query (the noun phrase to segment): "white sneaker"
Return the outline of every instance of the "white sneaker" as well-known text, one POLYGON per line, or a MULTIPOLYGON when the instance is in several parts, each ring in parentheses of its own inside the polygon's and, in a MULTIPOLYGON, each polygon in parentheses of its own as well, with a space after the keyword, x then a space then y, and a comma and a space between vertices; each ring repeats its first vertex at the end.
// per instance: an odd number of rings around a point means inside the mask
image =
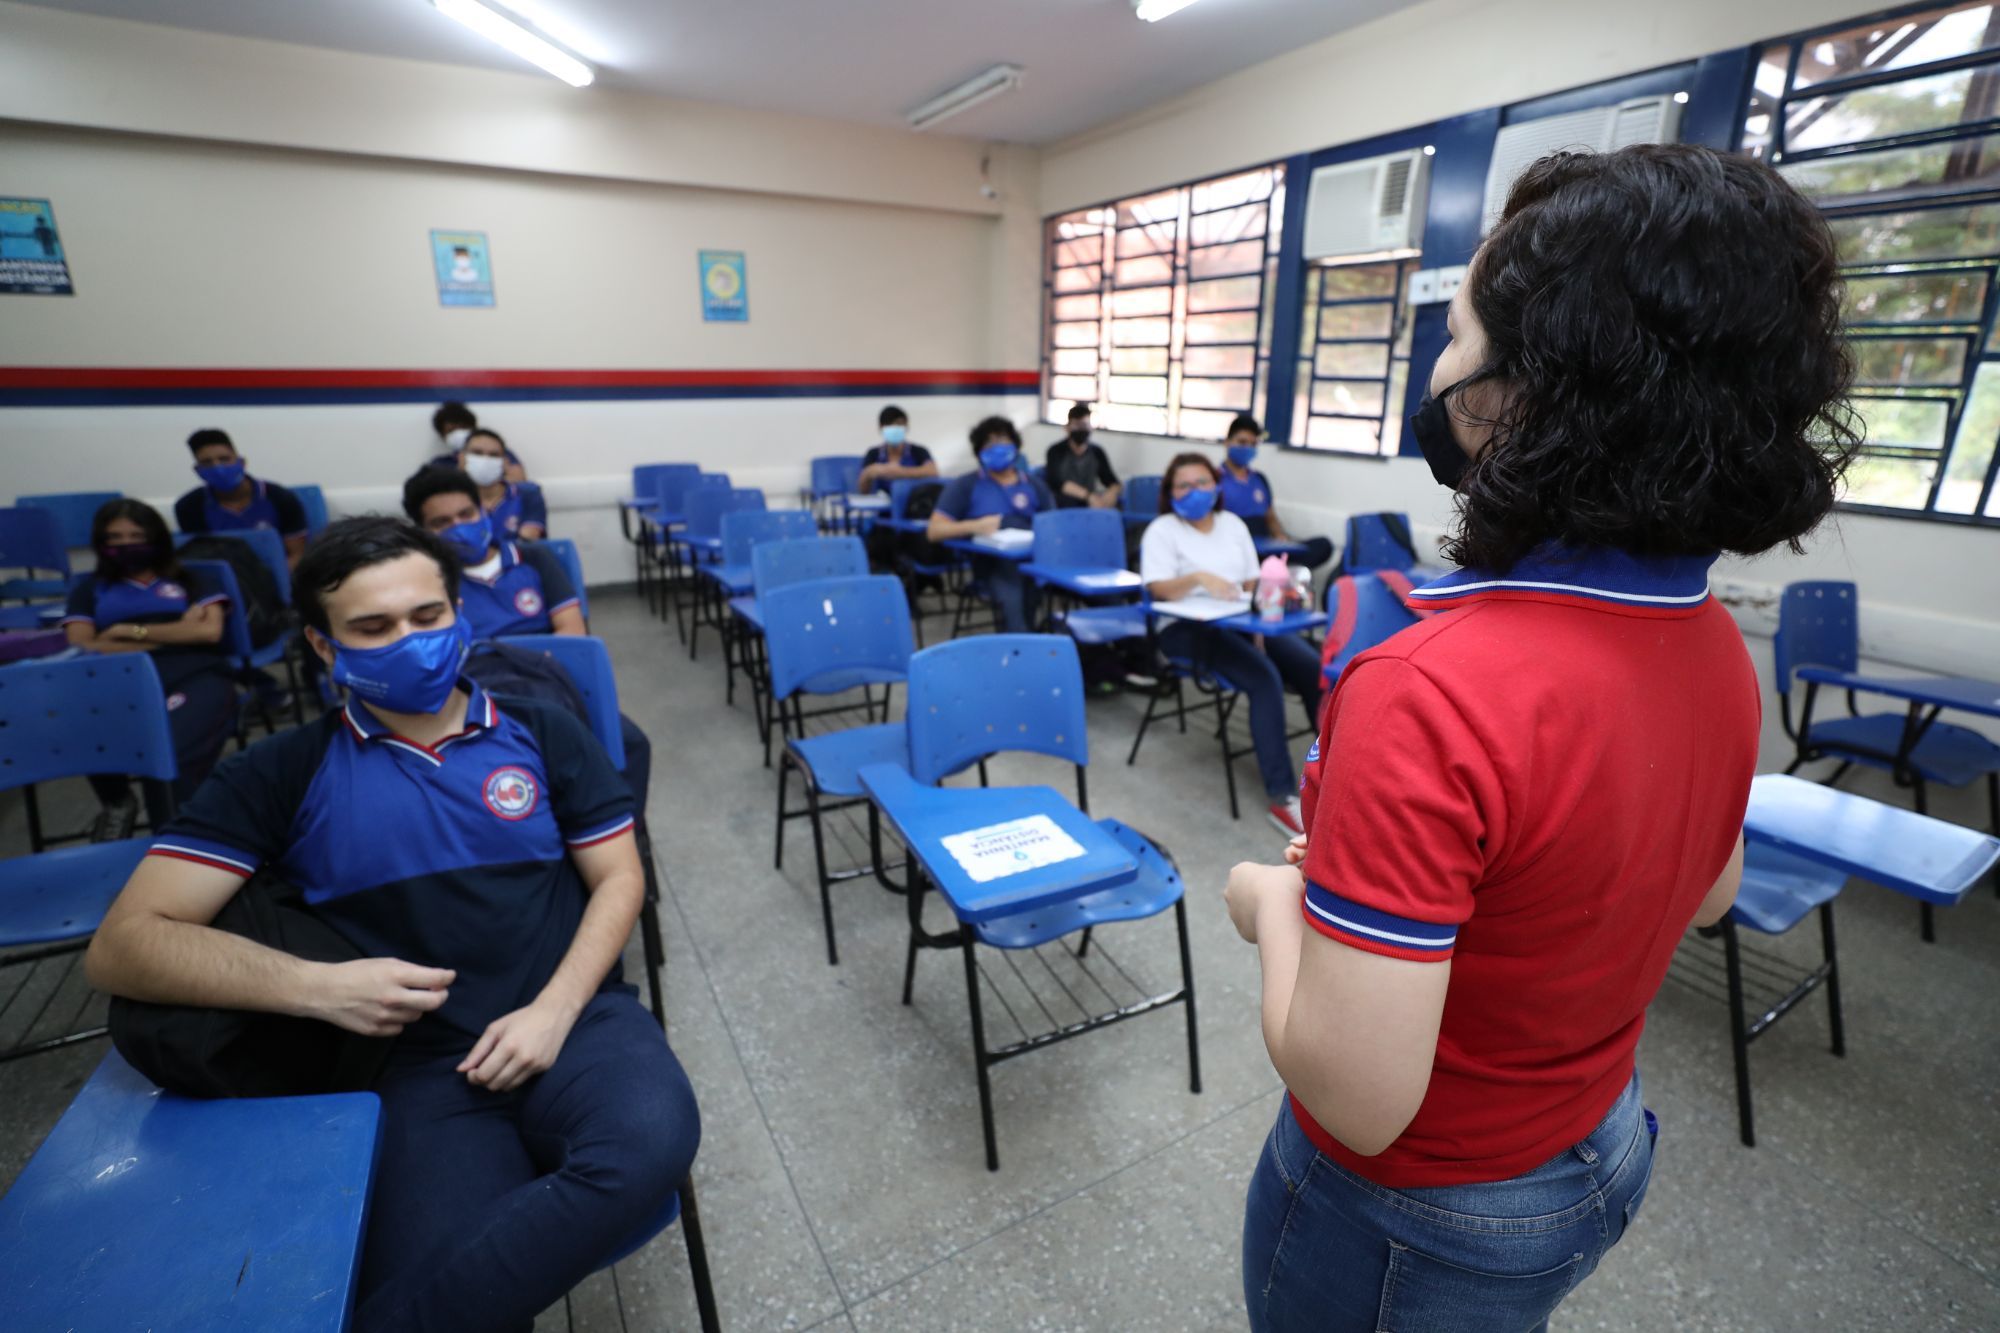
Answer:
POLYGON ((1298 797, 1294 796, 1272 803, 1267 810, 1268 817, 1288 838, 1298 836, 1304 833, 1301 804, 1298 797))

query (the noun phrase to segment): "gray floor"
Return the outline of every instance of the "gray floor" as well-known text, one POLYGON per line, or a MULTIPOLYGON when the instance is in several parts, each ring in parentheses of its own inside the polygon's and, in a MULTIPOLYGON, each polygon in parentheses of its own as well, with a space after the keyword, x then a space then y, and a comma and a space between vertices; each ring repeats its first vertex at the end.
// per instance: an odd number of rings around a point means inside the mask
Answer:
MULTIPOLYGON (((1205 1092, 1190 1096, 1179 1011, 1156 1014, 1008 1063, 995 1071, 1001 1172, 983 1168, 961 964, 947 953, 921 960, 914 1007, 897 1002, 906 925, 903 904, 865 880, 836 889, 842 965, 826 965, 804 825, 790 831, 784 873, 771 868, 774 775, 761 767, 748 703, 726 709, 712 636, 697 664, 630 599, 605 594, 592 609, 619 665, 625 707, 656 743, 650 817, 670 891, 665 917, 673 1040, 701 1096, 705 1134, 696 1174, 724 1323, 729 1329, 1241 1329, 1236 1253, 1242 1193, 1280 1097, 1257 1030, 1255 954, 1231 932, 1218 893, 1229 864, 1277 855, 1281 840, 1255 810, 1231 822, 1212 738, 1158 733, 1130 769, 1122 762, 1141 704, 1127 695, 1092 703, 1092 810, 1149 831, 1174 853, 1189 884, 1205 1092)), ((1824 1005, 1812 1000, 1753 1048, 1760 1146, 1738 1146, 1724 1013, 1691 957, 1657 998, 1641 1051, 1647 1100, 1662 1120, 1661 1158, 1640 1225, 1554 1318, 1555 1329, 2000 1329, 2000 901, 1985 887, 1941 919, 1938 943, 1920 943, 1914 905, 1874 887, 1852 885, 1839 902, 1849 1055, 1828 1055, 1824 1005)), ((542 1329, 692 1328, 695 1318, 680 1235, 672 1231, 544 1316, 542 1329)), ((11 1180, 101 1054, 95 1045, 0 1068, 0 1180, 11 1180)), ((1178 972, 1170 917, 1107 931, 1104 941, 1140 982, 1168 986, 1178 972)), ((998 763, 994 779, 1069 782, 1054 763, 998 763)), ((0 849, 22 843, 18 803, 0 804, 0 849)), ((1979 802, 1939 799, 1940 813, 1975 823, 1979 802)), ((1809 959, 1817 939, 1800 930, 1777 948, 1809 959)), ((1766 767, 1782 762, 1773 707, 1766 767)), ((0 1042, 21 1021, 0 1010, 0 1042)))

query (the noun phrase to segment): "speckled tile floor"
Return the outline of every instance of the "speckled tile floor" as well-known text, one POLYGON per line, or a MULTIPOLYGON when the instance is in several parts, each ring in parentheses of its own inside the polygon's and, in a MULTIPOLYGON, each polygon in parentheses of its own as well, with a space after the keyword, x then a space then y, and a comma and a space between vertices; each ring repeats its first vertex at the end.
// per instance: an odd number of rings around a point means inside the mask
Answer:
MULTIPOLYGON (((904 905, 864 880, 835 889, 842 965, 826 966, 804 825, 793 826, 783 873, 770 865, 774 775, 761 767, 748 702, 726 709, 712 635, 698 663, 627 594, 595 597, 595 625, 619 662, 624 706, 656 745, 650 820, 670 893, 664 908, 673 1041, 701 1096, 705 1135, 696 1175, 723 1322, 730 1329, 1198 1330, 1243 1328, 1236 1244, 1244 1185, 1280 1099, 1257 1032, 1255 955, 1235 940, 1218 900, 1222 877, 1236 859, 1275 856, 1279 838, 1260 817, 1229 820, 1212 739, 1155 732, 1132 768, 1121 762, 1141 706, 1129 696, 1092 702, 1091 808, 1160 837, 1188 878, 1205 1091, 1190 1095, 1179 1011, 1157 1014, 1003 1065, 994 1072, 1002 1171, 983 1167, 962 974, 948 955, 921 959, 914 1006, 899 1005, 904 905)), ((1556 1330, 2000 1330, 2000 900, 1984 888, 1941 918, 1938 943, 1921 944, 1911 903, 1859 884, 1839 901, 1848 1056, 1828 1055, 1823 1004, 1809 1002, 1752 1049, 1760 1146, 1738 1146, 1724 1011, 1678 972, 1655 1002, 1641 1054, 1648 1102, 1662 1118, 1661 1160, 1639 1225, 1553 1319, 1556 1330)), ((696 1320, 680 1235, 671 1231, 543 1316, 539 1329, 691 1329, 696 1320)), ((0 1181, 11 1180, 101 1055, 96 1045, 0 1067, 0 1181)), ((1171 922, 1160 918, 1103 935, 1141 981, 1169 984, 1177 971, 1171 922)), ((1003 761, 994 779, 1068 782, 1053 764, 1003 761)), ((0 797, 0 851, 25 846, 19 801, 0 797)), ((1978 799, 1945 792, 1935 809, 1967 823, 1981 819, 1978 799)), ((1785 748, 1771 708, 1765 766, 1780 767, 1785 748)), ((81 787, 50 795, 53 810, 85 811, 81 787)), ((1776 947, 1803 960, 1817 945, 1802 935, 1776 947)), ((50 1013, 85 1002, 71 978, 50 1013)), ((23 1020, 0 1009, 0 1042, 23 1020)), ((1769 643, 1750 644, 1768 673, 1769 643)))

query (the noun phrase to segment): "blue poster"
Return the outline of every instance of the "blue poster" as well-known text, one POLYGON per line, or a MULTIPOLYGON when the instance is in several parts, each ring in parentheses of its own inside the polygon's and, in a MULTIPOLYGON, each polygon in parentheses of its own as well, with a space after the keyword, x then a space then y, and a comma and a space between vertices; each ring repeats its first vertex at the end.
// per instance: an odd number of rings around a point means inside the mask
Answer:
POLYGON ((704 321, 726 321, 747 322, 747 280, 744 252, 703 250, 698 252, 704 321))
POLYGON ((487 238, 484 232, 431 230, 430 234, 440 302, 444 306, 493 306, 495 302, 487 238))
POLYGON ((0 293, 74 295, 74 290, 50 204, 46 199, 0 198, 0 293))

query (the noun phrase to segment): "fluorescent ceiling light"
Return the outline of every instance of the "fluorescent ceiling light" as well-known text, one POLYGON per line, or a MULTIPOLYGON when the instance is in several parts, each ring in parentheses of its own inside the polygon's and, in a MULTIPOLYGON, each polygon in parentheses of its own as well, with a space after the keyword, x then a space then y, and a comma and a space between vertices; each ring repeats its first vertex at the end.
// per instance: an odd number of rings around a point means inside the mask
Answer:
POLYGON ((595 73, 590 66, 514 20, 474 0, 431 0, 439 11, 574 87, 585 87, 594 81, 595 73))
POLYGON ((1136 16, 1143 21, 1156 22, 1192 5, 1197 0, 1133 0, 1136 16))
POLYGON ((908 122, 914 129, 922 131, 939 122, 1019 86, 1023 73, 1022 67, 1010 64, 998 64, 927 102, 908 113, 908 122))

